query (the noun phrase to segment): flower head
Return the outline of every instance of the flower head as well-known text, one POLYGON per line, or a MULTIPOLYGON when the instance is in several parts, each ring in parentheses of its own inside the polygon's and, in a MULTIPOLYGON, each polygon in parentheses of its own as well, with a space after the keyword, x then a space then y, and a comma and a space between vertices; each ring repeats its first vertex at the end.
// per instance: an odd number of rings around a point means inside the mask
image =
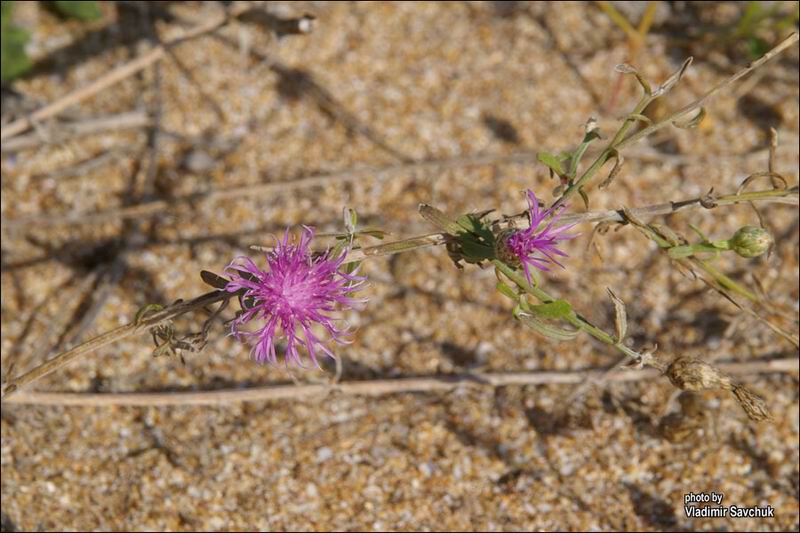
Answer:
POLYGON ((747 225, 739 229, 728 242, 731 249, 741 256, 747 258, 753 258, 765 254, 774 241, 770 233, 763 228, 747 225))
POLYGON ((331 357, 336 357, 317 335, 325 330, 332 340, 341 344, 348 343, 349 329, 336 327, 338 320, 329 313, 350 308, 367 300, 363 298, 353 298, 352 293, 363 288, 367 278, 357 275, 357 271, 347 273, 340 270, 347 253, 332 258, 329 252, 314 256, 308 247, 314 235, 314 229, 305 226, 298 242, 290 242, 288 228, 282 240, 277 240, 274 248, 266 254, 267 268, 263 271, 248 257, 239 257, 224 269, 231 279, 224 290, 231 292, 245 290, 240 300, 243 304, 241 314, 232 322, 232 333, 239 341, 243 337, 256 340, 250 355, 260 362, 277 362, 275 339, 285 338, 286 346, 284 360, 302 366, 299 348, 304 348, 312 362, 318 366, 317 356, 320 351, 331 357), (242 326, 253 320, 264 320, 263 324, 255 331, 242 330, 242 326))
POLYGON ((543 271, 549 271, 548 264, 555 264, 564 268, 555 256, 567 257, 567 254, 557 248, 560 241, 572 239, 579 235, 564 233, 576 224, 553 228, 561 214, 561 207, 554 209, 541 210, 535 195, 532 190, 526 191, 529 207, 529 228, 522 230, 512 230, 502 233, 497 239, 498 257, 502 260, 511 262, 513 266, 522 266, 528 282, 532 283, 530 267, 532 266, 543 271), (546 225, 540 228, 549 219, 546 225))

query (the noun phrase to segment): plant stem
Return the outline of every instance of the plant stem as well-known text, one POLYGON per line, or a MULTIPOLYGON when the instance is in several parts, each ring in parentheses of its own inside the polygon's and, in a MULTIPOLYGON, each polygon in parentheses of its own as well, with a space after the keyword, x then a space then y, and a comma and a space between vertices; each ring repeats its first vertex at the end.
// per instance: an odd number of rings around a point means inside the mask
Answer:
POLYGON ((621 150, 696 110, 700 109, 704 103, 725 88, 764 64, 771 59, 798 41, 798 33, 794 32, 775 47, 763 56, 710 90, 700 98, 690 103, 661 120, 646 127, 624 139, 624 137, 636 121, 631 115, 639 115, 656 97, 647 95, 643 97, 606 148, 576 182, 569 185, 562 195, 553 205, 557 206, 561 205, 571 196, 583 187, 599 170, 607 161, 613 152, 621 150))
MULTIPOLYGON (((159 325, 188 312, 227 299, 236 295, 222 291, 214 291, 200 296, 192 300, 172 306, 137 323, 128 324, 105 333, 56 356, 23 375, 8 380, 3 392, 4 397, 77 359, 82 356, 109 344, 159 325)), ((444 244, 447 240, 440 234, 429 234, 355 250, 347 258, 351 261, 359 261, 368 258, 410 251, 420 248, 444 244)), ((728 205, 746 201, 761 201, 787 203, 796 205, 798 201, 798 189, 797 186, 786 189, 776 189, 723 196, 711 199, 715 205, 728 205)), ((668 214, 692 207, 702 206, 706 199, 701 197, 677 202, 669 202, 630 210, 638 217, 668 214)), ((610 210, 572 215, 565 215, 562 219, 563 223, 613 221, 624 222, 626 219, 620 211, 610 210)), ((586 321, 585 330, 607 344, 611 344, 624 353, 632 357, 639 356, 635 352, 613 342, 612 338, 586 321)), ((533 290, 539 291, 545 301, 554 301, 551 297, 536 287, 527 287, 533 290)), ((521 280, 527 285, 526 280, 517 276, 521 280)))
MULTIPOLYGON (((639 353, 622 344, 615 341, 613 336, 598 328, 590 323, 578 314, 574 314, 563 318, 568 322, 575 327, 589 334, 604 343, 612 346, 625 355, 633 359, 638 359, 641 357, 639 353)), ((497 269, 522 289, 536 298, 543 303, 549 303, 556 300, 540 288, 530 285, 524 277, 508 265, 497 259, 493 259, 492 262, 497 269)))
MULTIPOLYGON (((598 156, 592 164, 581 176, 577 181, 570 183, 562 195, 554 202, 553 207, 556 208, 561 205, 574 194, 584 186, 587 181, 593 177, 608 160, 617 148, 615 147, 624 137, 636 121, 636 119, 629 117, 624 122, 608 145, 598 156)), ((631 113, 631 115, 640 115, 645 109, 655 98, 648 95, 642 98, 631 113)))
POLYGON ((622 141, 617 147, 617 149, 622 149, 633 144, 643 138, 668 125, 694 111, 701 108, 704 103, 725 88, 764 64, 774 57, 779 54, 798 41, 798 33, 794 32, 759 59, 751 63, 746 67, 708 91, 703 96, 671 114, 667 117, 641 130, 622 141))
POLYGON ((237 296, 238 293, 231 293, 223 291, 212 291, 186 302, 182 302, 168 307, 163 310, 137 322, 133 322, 109 331, 56 356, 22 375, 8 380, 3 391, 3 397, 7 396, 20 388, 33 382, 68 364, 81 356, 127 337, 147 330, 193 310, 201 308, 237 296))

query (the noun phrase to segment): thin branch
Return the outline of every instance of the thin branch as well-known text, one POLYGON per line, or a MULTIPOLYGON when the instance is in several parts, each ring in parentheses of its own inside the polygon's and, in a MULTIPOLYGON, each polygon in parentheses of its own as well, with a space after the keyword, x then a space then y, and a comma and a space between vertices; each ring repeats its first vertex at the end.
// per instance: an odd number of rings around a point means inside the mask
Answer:
MULTIPOLYGON (((601 369, 573 371, 542 371, 538 372, 469 374, 346 382, 335 384, 277 385, 244 389, 215 390, 191 392, 108 393, 20 392, 12 396, 3 398, 3 403, 72 406, 120 406, 213 405, 237 402, 290 399, 297 400, 304 398, 324 396, 331 393, 350 395, 379 396, 415 392, 446 392, 463 386, 488 387, 579 384, 589 378, 604 376, 607 370, 601 369)), ((762 373, 797 373, 800 362, 796 357, 763 361, 722 363, 717 366, 723 372, 740 375, 762 373)), ((616 382, 628 382, 657 378, 661 373, 653 369, 613 372, 604 378, 616 382)))
POLYGON ((3 220, 2 224, 4 229, 17 229, 33 225, 38 227, 71 224, 96 223, 158 215, 162 215, 182 205, 196 205, 200 202, 218 201, 223 199, 250 198, 335 183, 349 182, 376 175, 389 176, 422 170, 460 168, 476 166, 487 166, 508 163, 529 163, 537 160, 537 154, 529 150, 510 154, 470 155, 377 167, 368 167, 349 169, 343 171, 316 175, 290 181, 246 185, 200 194, 194 194, 172 199, 168 202, 161 200, 103 211, 70 213, 63 215, 36 215, 17 219, 3 220))
POLYGON ((703 96, 671 114, 665 118, 631 135, 615 146, 618 150, 632 144, 645 137, 702 107, 707 101, 718 93, 781 53, 798 41, 799 36, 797 32, 794 32, 766 54, 732 76, 717 85, 707 92, 703 96))
POLYGON ((18 377, 9 379, 3 391, 3 397, 8 396, 20 388, 35 381, 68 364, 77 358, 132 335, 146 331, 152 327, 162 324, 195 309, 201 308, 233 297, 238 294, 221 291, 212 291, 189 301, 176 304, 169 307, 144 319, 116 328, 62 353, 18 377))
POLYGON ((639 115, 657 98, 661 96, 679 80, 684 70, 691 62, 691 57, 686 61, 681 69, 670 78, 672 85, 668 82, 669 87, 663 87, 661 92, 651 93, 648 86, 645 94, 625 120, 613 138, 603 151, 583 173, 580 178, 570 184, 559 198, 554 202, 553 206, 563 205, 567 199, 587 185, 605 163, 624 148, 633 144, 645 137, 687 115, 701 108, 705 102, 722 90, 767 62, 785 50, 798 41, 798 33, 794 32, 775 47, 763 56, 710 90, 700 98, 690 103, 663 119, 630 135, 628 133, 636 121, 634 117, 639 115))
POLYGON ((225 14, 218 16, 187 31, 181 36, 171 39, 156 47, 134 60, 111 71, 83 87, 79 88, 48 104, 26 117, 21 118, 5 126, 0 133, 0 140, 5 141, 31 128, 36 123, 55 117, 68 108, 85 100, 146 68, 164 57, 168 48, 189 40, 215 31, 225 25, 232 19, 246 11, 250 7, 245 4, 234 4, 225 14))
MULTIPOLYGON (((537 152, 522 151, 506 155, 496 154, 463 156, 380 167, 370 167, 350 169, 344 171, 311 176, 291 181, 247 185, 201 194, 194 194, 176 198, 169 201, 160 200, 102 211, 69 213, 62 215, 46 214, 3 220, 2 227, 8 230, 17 230, 29 226, 36 227, 107 222, 166 214, 182 205, 196 205, 200 202, 209 202, 225 199, 248 198, 325 185, 337 182, 348 182, 376 175, 388 176, 422 170, 460 168, 534 162, 537 158, 537 152)), ((715 198, 720 206, 751 200, 798 205, 798 187, 793 187, 780 192, 770 190, 715 198)), ((653 205, 641 209, 646 211, 633 210, 636 215, 645 217, 670 214, 706 201, 706 196, 681 201, 653 205)), ((625 220, 620 211, 607 210, 589 213, 566 215, 561 219, 567 222, 591 222, 612 221, 621 222, 625 220)))
POLYGON ((46 140, 40 133, 32 133, 18 136, 3 142, 0 146, 2 153, 16 152, 27 149, 35 148, 43 144, 55 144, 66 141, 78 136, 83 136, 112 131, 118 131, 141 128, 151 125, 151 120, 146 113, 139 111, 131 111, 122 113, 72 122, 60 122, 48 127, 46 140))

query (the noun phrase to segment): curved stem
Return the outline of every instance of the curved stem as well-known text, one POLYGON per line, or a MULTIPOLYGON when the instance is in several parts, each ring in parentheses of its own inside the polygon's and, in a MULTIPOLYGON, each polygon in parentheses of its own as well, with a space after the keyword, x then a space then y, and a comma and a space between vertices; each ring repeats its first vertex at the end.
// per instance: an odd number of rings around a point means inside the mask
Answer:
MULTIPOLYGON (((578 314, 565 317, 563 319, 575 327, 589 334, 604 343, 612 346, 625 355, 633 359, 640 359, 641 355, 637 352, 620 343, 616 343, 613 336, 591 324, 585 319, 578 314)), ((524 277, 518 272, 498 259, 493 259, 492 262, 497 269, 522 289, 536 298, 543 303, 549 303, 556 300, 540 288, 530 285, 524 277)))

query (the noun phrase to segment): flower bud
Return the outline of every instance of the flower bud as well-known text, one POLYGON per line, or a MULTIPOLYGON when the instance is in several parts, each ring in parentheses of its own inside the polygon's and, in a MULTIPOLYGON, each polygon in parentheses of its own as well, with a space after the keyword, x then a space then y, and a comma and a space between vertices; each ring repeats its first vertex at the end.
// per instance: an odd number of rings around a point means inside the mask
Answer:
POLYGON ((738 255, 747 258, 752 258, 757 257, 765 253, 773 243, 773 239, 770 233, 763 228, 747 225, 738 230, 729 241, 730 249, 734 250, 738 255))
POLYGON ((519 268, 522 264, 518 255, 509 245, 509 239, 518 231, 515 229, 510 228, 500 231, 495 238, 495 256, 501 261, 514 268, 519 268))

